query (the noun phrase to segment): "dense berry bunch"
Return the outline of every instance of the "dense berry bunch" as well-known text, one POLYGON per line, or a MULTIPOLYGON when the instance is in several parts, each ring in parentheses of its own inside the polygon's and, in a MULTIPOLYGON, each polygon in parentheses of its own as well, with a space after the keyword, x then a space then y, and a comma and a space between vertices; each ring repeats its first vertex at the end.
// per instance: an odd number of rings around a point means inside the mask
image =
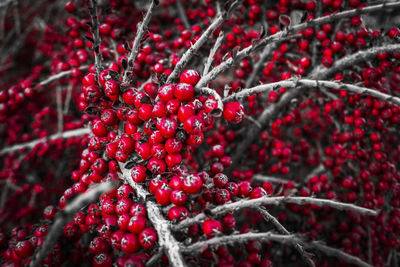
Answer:
POLYGON ((398 260, 400 233, 399 138, 400 106, 400 30, 389 23, 398 21, 399 1, 373 5, 365 0, 288 0, 270 1, 252 0, 236 1, 162 0, 158 1, 94 0, 55 1, 37 0, 34 6, 6 1, 0 8, 11 8, 13 12, 1 12, 0 81, 0 184, 0 265, 5 266, 52 266, 73 265, 114 266, 292 266, 375 266, 394 265, 398 260))

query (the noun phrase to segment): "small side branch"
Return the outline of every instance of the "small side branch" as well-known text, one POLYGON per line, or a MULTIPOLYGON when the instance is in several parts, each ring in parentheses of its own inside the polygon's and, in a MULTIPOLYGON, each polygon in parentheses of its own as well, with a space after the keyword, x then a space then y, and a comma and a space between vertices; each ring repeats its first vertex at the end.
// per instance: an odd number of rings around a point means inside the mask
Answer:
MULTIPOLYGON (((48 78, 38 83, 36 86, 39 89, 47 85, 57 81, 63 78, 65 78, 71 75, 72 71, 73 70, 67 70, 69 71, 64 71, 51 76, 48 78)), ((82 71, 84 71, 88 69, 88 66, 86 65, 78 68, 82 71)))
POLYGON ((61 213, 59 213, 56 219, 45 238, 43 245, 39 247, 39 250, 33 255, 32 260, 29 266, 32 267, 40 266, 42 261, 50 251, 61 235, 63 231, 64 226, 68 223, 79 210, 88 204, 98 199, 100 195, 109 191, 114 188, 118 184, 115 182, 104 182, 106 183, 99 184, 89 189, 86 193, 82 194, 77 197, 69 204, 66 207, 61 213))
MULTIPOLYGON (((377 216, 378 212, 374 210, 369 209, 352 204, 348 203, 339 202, 332 200, 308 197, 283 197, 285 196, 273 197, 266 196, 256 199, 246 199, 227 204, 222 205, 216 207, 210 211, 210 214, 215 215, 222 214, 228 211, 234 211, 246 208, 252 208, 257 207, 263 205, 279 205, 283 203, 289 203, 298 205, 311 204, 322 207, 328 207, 340 210, 351 211, 358 213, 362 215, 371 216, 377 216)), ((206 215, 202 213, 192 218, 185 219, 173 227, 173 230, 179 230, 188 226, 199 223, 205 219, 206 215)))
POLYGON ((133 68, 133 64, 135 60, 140 48, 140 44, 143 37, 147 30, 148 25, 152 16, 152 14, 156 5, 155 1, 151 0, 150 6, 142 22, 137 24, 137 30, 134 41, 133 40, 132 48, 128 57, 128 68, 125 70, 123 78, 123 82, 126 82, 129 74, 132 72, 133 68))
POLYGON ((27 149, 31 149, 40 143, 57 139, 59 138, 68 139, 68 138, 82 136, 91 132, 92 131, 88 128, 79 128, 77 129, 63 132, 62 134, 57 133, 47 137, 30 141, 25 143, 19 144, 9 147, 3 148, 5 149, 0 150, 0 155, 1 155, 14 152, 24 148, 27 149))
POLYGON ((225 32, 221 31, 214 45, 210 51, 210 53, 207 59, 203 72, 203 76, 204 76, 208 73, 214 59, 214 57, 216 53, 221 45, 224 38, 224 33, 225 32))
POLYGON ((185 10, 182 5, 182 1, 180 0, 175 0, 177 10, 180 17, 182 21, 182 22, 186 29, 190 29, 191 26, 190 25, 188 18, 187 18, 185 10))
MULTIPOLYGON (((289 235, 290 235, 290 232, 272 215, 267 211, 265 207, 258 207, 257 210, 263 217, 265 220, 271 222, 278 231, 280 234, 289 235)), ((303 259, 308 265, 308 266, 315 267, 314 261, 311 259, 311 255, 307 252, 304 249, 301 244, 298 243, 294 244, 294 245, 296 249, 299 253, 303 259)))

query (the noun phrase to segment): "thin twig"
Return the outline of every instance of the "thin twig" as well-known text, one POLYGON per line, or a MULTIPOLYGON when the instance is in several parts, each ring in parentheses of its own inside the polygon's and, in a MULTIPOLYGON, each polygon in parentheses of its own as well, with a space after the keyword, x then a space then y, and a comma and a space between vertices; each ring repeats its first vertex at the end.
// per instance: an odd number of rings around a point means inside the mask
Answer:
POLYGON ((204 76, 208 73, 214 59, 214 57, 217 51, 221 45, 224 38, 224 33, 225 32, 221 31, 214 45, 210 51, 209 55, 206 62, 203 72, 203 76, 204 76))
POLYGON ((71 85, 72 86, 68 86, 66 96, 64 103, 63 112, 64 116, 66 113, 67 115, 69 110, 70 104, 72 97, 73 86, 71 85))
POLYGON ((64 227, 82 207, 83 207, 99 198, 100 195, 109 191, 118 184, 114 181, 106 182, 94 186, 84 193, 75 198, 71 203, 66 206, 64 210, 59 213, 45 238, 43 245, 39 247, 35 254, 33 255, 32 260, 29 266, 32 267, 40 266, 42 261, 50 251, 61 235, 64 227))
POLYGON ((260 69, 265 63, 265 59, 270 56, 276 45, 272 45, 270 46, 266 46, 263 50, 258 61, 257 62, 254 66, 254 67, 247 80, 246 79, 245 87, 247 88, 251 86, 260 69))
MULTIPOLYGON (((231 203, 218 206, 210 210, 210 214, 215 215, 224 213, 228 211, 235 210, 239 210, 245 208, 253 208, 262 205, 279 205, 283 203, 289 203, 298 205, 311 204, 322 207, 328 207, 340 210, 345 210, 352 211, 358 213, 362 215, 370 216, 374 216, 379 215, 377 211, 358 206, 353 204, 340 202, 332 200, 308 197, 286 197, 282 196, 274 197, 265 196, 260 198, 254 199, 245 199, 231 203)), ((173 226, 173 230, 178 230, 200 222, 206 218, 205 214, 201 213, 192 218, 188 218, 173 226)))
POLYGON ((61 86, 58 86, 56 89, 56 95, 57 113, 57 132, 60 136, 62 134, 63 128, 63 117, 62 98, 62 93, 61 86))
POLYGON ((91 0, 91 7, 89 7, 89 12, 92 20, 91 31, 93 35, 93 40, 94 40, 93 44, 93 48, 95 57, 96 74, 97 80, 99 77, 100 73, 102 70, 102 59, 100 51, 101 40, 99 32, 99 24, 97 12, 97 0, 91 0))
POLYGON ((2 210, 7 200, 8 190, 9 192, 11 181, 10 179, 6 179, 4 186, 1 193, 0 204, 0 210, 2 210))
POLYGON ((147 31, 147 27, 149 23, 152 16, 153 11, 156 5, 155 1, 151 0, 150 6, 142 22, 138 23, 137 26, 137 30, 128 59, 128 67, 124 72, 123 78, 123 82, 127 82, 128 76, 128 74, 132 72, 135 59, 138 52, 139 52, 141 40, 142 40, 144 35, 147 31))
POLYGON ((164 251, 160 246, 158 250, 146 263, 146 267, 150 267, 153 266, 158 263, 162 256, 163 256, 164 252, 164 251))
MULTIPOLYGON (((36 86, 38 89, 61 79, 67 77, 71 75, 72 71, 73 70, 68 70, 66 71, 60 72, 56 74, 51 76, 44 80, 38 83, 36 86)), ((79 69, 83 71, 87 70, 89 66, 86 65, 84 66, 79 67, 79 69)))
POLYGON ((259 174, 255 174, 252 178, 253 181, 263 182, 267 182, 280 183, 285 184, 289 182, 293 182, 296 187, 299 184, 294 182, 293 181, 282 178, 274 177, 266 175, 259 174))
POLYGON ((170 83, 174 81, 196 53, 203 45, 208 39, 212 32, 222 24, 231 12, 231 11, 237 7, 240 1, 235 1, 228 10, 222 11, 203 33, 197 41, 188 49, 186 51, 181 58, 168 78, 166 83, 170 83))
MULTIPOLYGON (((257 210, 263 217, 265 220, 271 222, 278 231, 280 234, 289 235, 290 235, 290 232, 272 215, 267 211, 265 207, 258 207, 257 210)), ((312 267, 315 267, 314 261, 311 259, 311 255, 303 249, 302 245, 298 243, 294 244, 294 245, 296 249, 307 264, 312 267)))
POLYGON ((185 10, 182 5, 182 1, 180 0, 175 0, 177 10, 180 17, 184 26, 186 29, 190 29, 191 27, 188 18, 187 18, 185 10))
POLYGON ((256 240, 264 242, 275 242, 292 245, 300 244, 307 248, 310 248, 321 251, 329 256, 333 256, 345 261, 349 263, 364 267, 373 267, 373 266, 361 260, 361 259, 346 253, 338 249, 326 246, 320 242, 315 241, 308 243, 303 240, 298 236, 294 235, 285 235, 275 234, 271 232, 259 233, 253 233, 251 232, 249 233, 232 235, 217 237, 204 241, 200 241, 193 244, 182 249, 185 254, 197 252, 198 253, 204 249, 209 247, 229 244, 240 243, 246 242, 252 240, 256 240))
POLYGON ((44 142, 53 140, 61 138, 66 139, 73 137, 84 136, 82 135, 88 134, 92 131, 88 128, 80 128, 72 130, 66 131, 65 131, 61 134, 57 133, 40 139, 36 139, 31 141, 19 144, 14 145, 10 147, 7 147, 1 150, 0 151, 0 155, 1 155, 14 152, 23 149, 30 149, 34 147, 38 144, 44 142))

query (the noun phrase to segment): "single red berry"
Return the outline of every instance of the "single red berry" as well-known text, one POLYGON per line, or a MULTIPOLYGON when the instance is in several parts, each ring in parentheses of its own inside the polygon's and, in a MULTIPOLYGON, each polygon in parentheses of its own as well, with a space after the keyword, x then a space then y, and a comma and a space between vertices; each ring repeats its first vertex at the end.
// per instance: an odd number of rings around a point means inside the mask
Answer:
POLYGON ((139 240, 140 244, 143 248, 148 249, 154 246, 158 239, 157 232, 154 230, 155 229, 150 227, 148 228, 143 229, 139 235, 139 240))
POLYGON ((195 194, 199 192, 200 191, 203 184, 203 183, 200 177, 196 174, 191 174, 184 177, 182 183, 182 190, 187 193, 190 194, 195 194))
POLYGON ((174 95, 178 100, 187 102, 191 100, 193 100, 192 99, 194 95, 194 88, 191 84, 185 83, 178 83, 175 88, 174 91, 174 95))
POLYGON ((121 240, 121 250, 125 252, 126 253, 133 253, 139 250, 140 248, 140 244, 137 235, 132 233, 125 233, 121 240))
POLYGON ((172 191, 172 189, 165 184, 164 184, 156 190, 155 197, 157 202, 162 205, 169 205, 170 203, 170 195, 172 191))
POLYGON ((139 234, 146 226, 147 222, 147 219, 143 216, 133 216, 132 218, 131 216, 128 226, 128 230, 133 233, 135 234, 139 234))
POLYGON ((183 71, 180 77, 180 83, 185 83, 190 84, 193 86, 195 86, 200 79, 200 76, 198 72, 194 70, 187 70, 183 71))
POLYGON ((222 226, 220 222, 214 219, 206 219, 203 223, 203 233, 207 235, 208 237, 212 237, 222 231, 222 226))
POLYGON ((236 123, 238 123, 242 121, 244 117, 244 109, 242 105, 238 102, 230 102, 226 104, 225 103, 223 114, 224 118, 229 122, 236 123))

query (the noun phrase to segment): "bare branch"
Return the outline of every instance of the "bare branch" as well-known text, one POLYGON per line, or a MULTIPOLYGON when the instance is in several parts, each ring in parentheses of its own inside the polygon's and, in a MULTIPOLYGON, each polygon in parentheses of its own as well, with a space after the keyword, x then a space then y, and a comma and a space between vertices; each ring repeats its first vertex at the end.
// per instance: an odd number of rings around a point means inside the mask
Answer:
POLYGON ((277 242, 283 244, 287 244, 292 245, 301 244, 305 247, 310 248, 321 251, 329 256, 333 256, 345 261, 349 263, 364 267, 374 267, 367 263, 356 257, 346 253, 338 249, 326 246, 319 242, 313 241, 315 242, 308 243, 304 241, 296 235, 285 235, 275 234, 271 232, 261 233, 249 233, 217 237, 204 241, 199 241, 194 244, 182 249, 182 252, 187 253, 199 252, 206 248, 210 246, 217 246, 225 244, 233 244, 238 242, 243 243, 252 240, 258 240, 264 242, 277 242))
POLYGON ((81 136, 87 134, 88 134, 92 131, 88 128, 79 128, 72 130, 66 131, 61 134, 57 133, 43 138, 30 141, 25 143, 19 144, 9 147, 3 148, 5 149, 0 150, 0 155, 1 155, 14 152, 24 148, 27 149, 31 149, 40 143, 53 140, 60 138, 67 139, 72 137, 76 137, 81 136))
POLYGON ((206 62, 203 72, 203 76, 204 76, 208 73, 214 59, 214 57, 217 51, 221 45, 224 38, 224 33, 225 32, 221 31, 214 45, 210 51, 209 55, 206 62))
POLYGON ((222 11, 203 33, 197 41, 188 49, 186 51, 181 58, 168 78, 166 83, 170 83, 174 81, 196 53, 203 45, 207 41, 209 37, 214 31, 217 28, 224 22, 231 10, 237 7, 239 1, 235 1, 232 5, 228 11, 222 11))
MULTIPOLYGON (((67 70, 69 71, 64 71, 51 76, 45 80, 41 81, 36 87, 38 87, 40 88, 47 85, 59 80, 66 77, 70 76, 72 72, 72 70, 67 70)), ((79 67, 80 70, 84 71, 88 69, 88 66, 87 65, 79 67)))
MULTIPOLYGON (((353 204, 334 201, 334 200, 323 199, 308 197, 283 197, 285 196, 273 197, 265 196, 260 198, 254 199, 245 199, 231 203, 215 207, 209 213, 213 215, 222 214, 228 211, 234 210, 233 211, 242 209, 247 208, 253 208, 262 205, 279 205, 283 203, 290 203, 298 205, 311 204, 322 207, 329 207, 334 208, 340 210, 345 210, 352 211, 358 213, 362 215, 374 216, 379 215, 377 211, 358 206, 353 204)), ((192 218, 188 218, 173 226, 173 230, 178 230, 200 222, 206 219, 206 215, 202 213, 192 218)))
MULTIPOLYGON (((238 52, 236 58, 229 58, 216 67, 199 81, 197 85, 198 88, 203 87, 211 81, 215 79, 219 74, 225 71, 230 68, 233 64, 235 60, 241 59, 249 55, 261 46, 268 45, 275 43, 284 41, 290 39, 298 37, 289 35, 293 34, 310 27, 314 27, 320 25, 333 21, 361 14, 369 13, 375 11, 386 8, 400 8, 400 2, 393 2, 391 3, 387 3, 375 5, 357 9, 353 9, 337 13, 330 14, 330 15, 312 20, 290 27, 285 30, 269 36, 265 38, 260 42, 254 44, 243 49, 238 52)), ((330 67, 329 72, 334 73, 330 67)), ((315 76, 311 76, 311 78, 316 78, 315 76)))
POLYGON ((29 266, 32 267, 40 266, 42 261, 50 251, 61 235, 64 227, 73 217, 80 209, 99 198, 100 195, 109 191, 117 185, 116 181, 111 181, 96 185, 92 187, 86 192, 76 197, 71 203, 67 205, 65 209, 59 213, 56 219, 45 238, 43 245, 39 247, 39 248, 33 256, 32 261, 29 266))
POLYGON ((147 30, 148 25, 152 16, 152 14, 156 5, 155 1, 151 0, 150 7, 149 7, 145 16, 142 22, 137 24, 137 30, 128 59, 128 68, 124 71, 123 82, 126 82, 128 77, 128 73, 131 73, 133 69, 133 64, 136 58, 137 53, 139 52, 141 40, 143 39, 143 37, 147 30))
POLYGON ((224 104, 225 103, 245 97, 259 93, 265 92, 269 92, 276 88, 282 87, 289 88, 293 88, 299 85, 303 85, 307 87, 311 87, 315 88, 322 87, 326 87, 332 89, 344 90, 355 93, 363 95, 369 95, 395 104, 400 105, 400 98, 398 97, 380 92, 378 90, 339 82, 320 80, 302 79, 298 80, 294 79, 290 79, 273 83, 265 84, 254 87, 253 88, 245 89, 237 93, 235 93, 223 99, 224 104))
POLYGON ((287 180, 283 178, 274 177, 266 175, 259 174, 255 174, 252 179, 253 181, 264 182, 282 183, 285 184, 291 181, 292 182, 293 182, 296 187, 298 184, 290 180, 287 180))

